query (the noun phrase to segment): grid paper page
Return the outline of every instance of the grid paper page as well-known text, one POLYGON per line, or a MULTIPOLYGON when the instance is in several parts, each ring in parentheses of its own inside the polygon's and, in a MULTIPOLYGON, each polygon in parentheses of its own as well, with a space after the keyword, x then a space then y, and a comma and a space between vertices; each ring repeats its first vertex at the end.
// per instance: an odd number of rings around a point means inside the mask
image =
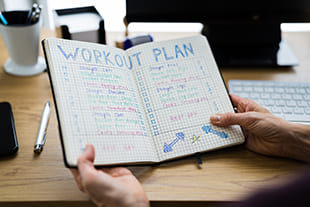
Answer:
POLYGON ((147 131, 144 118, 141 114, 137 91, 131 71, 132 65, 123 51, 115 48, 111 48, 101 45, 83 42, 63 40, 52 38, 45 42, 50 73, 52 81, 61 128, 67 161, 69 165, 76 165, 77 159, 83 151, 86 144, 91 143, 95 146, 96 154, 95 164, 97 165, 152 161, 156 160, 156 154, 153 148, 152 141, 147 131))
POLYGON ((216 113, 233 112, 233 108, 207 42, 205 38, 200 36, 186 38, 156 43, 146 44, 131 49, 128 54, 142 51, 143 55, 140 56, 141 66, 133 69, 137 84, 139 88, 141 97, 156 148, 160 160, 165 160, 190 154, 201 151, 206 151, 220 148, 242 143, 244 139, 241 129, 237 126, 226 128, 219 128, 210 124, 209 119, 211 115, 216 113))

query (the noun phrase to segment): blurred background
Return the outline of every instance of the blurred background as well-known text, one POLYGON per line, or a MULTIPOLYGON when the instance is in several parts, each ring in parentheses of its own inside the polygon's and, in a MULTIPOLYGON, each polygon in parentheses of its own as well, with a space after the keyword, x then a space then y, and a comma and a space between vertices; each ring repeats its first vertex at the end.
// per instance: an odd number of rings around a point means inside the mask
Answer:
MULTIPOLYGON (((126 0, 0 0, 0 10, 12 10, 27 9, 31 8, 33 3, 38 3, 44 5, 43 16, 43 27, 54 29, 57 24, 54 20, 53 14, 53 10, 59 9, 79 7, 90 6, 95 6, 98 11, 103 18, 105 22, 105 27, 106 31, 124 31, 125 27, 123 21, 123 17, 125 16, 126 0)), ((201 31, 202 25, 199 23, 133 23, 129 25, 129 30, 133 32, 146 32, 159 31, 176 32, 180 31, 193 32, 197 32, 201 31)), ((310 31, 310 23, 286 23, 281 25, 282 31, 310 31)))

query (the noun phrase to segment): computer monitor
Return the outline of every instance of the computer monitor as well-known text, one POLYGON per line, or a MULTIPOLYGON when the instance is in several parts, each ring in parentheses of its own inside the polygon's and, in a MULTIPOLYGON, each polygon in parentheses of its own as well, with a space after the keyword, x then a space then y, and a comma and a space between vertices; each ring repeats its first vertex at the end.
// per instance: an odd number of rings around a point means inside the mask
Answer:
POLYGON ((202 32, 207 37, 218 65, 223 66, 289 66, 297 64, 297 60, 292 53, 281 39, 281 23, 294 22, 305 22, 310 21, 310 0, 304 0, 233 0, 158 0, 154 1, 138 0, 126 0, 126 19, 128 23, 135 22, 201 22, 204 26, 202 32))

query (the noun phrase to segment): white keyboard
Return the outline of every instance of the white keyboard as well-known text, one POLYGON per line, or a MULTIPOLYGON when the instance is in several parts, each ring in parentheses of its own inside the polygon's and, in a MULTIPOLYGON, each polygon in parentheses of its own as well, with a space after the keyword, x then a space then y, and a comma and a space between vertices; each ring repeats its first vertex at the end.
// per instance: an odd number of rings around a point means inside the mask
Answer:
POLYGON ((288 82, 266 81, 242 80, 229 80, 229 92, 236 95, 253 100, 265 107, 274 114, 287 120, 293 122, 300 122, 306 124, 310 124, 310 82, 288 82))

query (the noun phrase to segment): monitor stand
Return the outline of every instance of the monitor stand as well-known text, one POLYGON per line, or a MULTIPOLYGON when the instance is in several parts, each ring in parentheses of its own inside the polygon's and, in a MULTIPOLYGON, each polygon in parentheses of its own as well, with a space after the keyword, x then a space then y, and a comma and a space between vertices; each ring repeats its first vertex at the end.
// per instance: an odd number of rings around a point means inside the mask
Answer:
POLYGON ((215 58, 219 66, 238 67, 246 66, 265 67, 290 67, 298 64, 298 60, 285 42, 281 38, 281 33, 280 24, 273 24, 251 23, 249 24, 209 24, 204 26, 202 33, 207 36, 209 42, 215 58))

